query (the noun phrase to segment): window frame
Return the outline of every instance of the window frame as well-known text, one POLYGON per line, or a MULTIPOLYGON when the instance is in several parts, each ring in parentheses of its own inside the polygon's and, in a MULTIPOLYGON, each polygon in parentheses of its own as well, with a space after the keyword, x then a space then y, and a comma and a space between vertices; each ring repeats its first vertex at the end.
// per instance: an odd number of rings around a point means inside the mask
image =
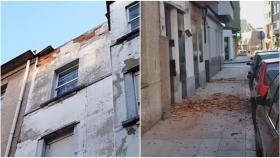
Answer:
POLYGON ((139 76, 138 83, 138 101, 136 94, 137 96, 136 88, 137 86, 135 80, 136 82, 136 77, 137 75, 141 76, 140 75, 139 65, 136 66, 130 69, 124 73, 124 88, 125 92, 126 110, 126 121, 125 119, 122 123, 122 126, 125 127, 131 126, 137 123, 139 119, 140 113, 140 96, 139 98, 140 92, 140 86, 139 81, 140 83, 140 78, 139 76), (132 94, 134 98, 132 100, 132 94))
POLYGON ((64 96, 62 95, 68 92, 68 91, 65 92, 59 95, 58 94, 58 90, 64 86, 65 86, 75 81, 76 80, 77 82, 75 87, 77 87, 79 78, 79 60, 77 60, 79 59, 75 60, 63 66, 55 71, 56 77, 55 81, 54 94, 55 97, 62 96, 64 96), (69 71, 69 72, 65 74, 67 75, 69 74, 74 71, 77 70, 77 77, 74 78, 60 85, 58 85, 59 83, 59 79, 61 74, 66 72, 69 71))
POLYGON ((128 23, 130 31, 132 31, 136 30, 140 28, 140 4, 137 0, 136 2, 134 2, 130 4, 126 7, 126 11, 127 15, 128 23), (132 8, 137 5, 138 5, 139 5, 138 10, 139 8, 139 12, 138 16, 131 19, 130 19, 129 15, 131 7, 132 8), (134 29, 132 29, 131 24, 134 20, 137 20, 138 18, 138 23, 139 23, 138 27, 134 29))
POLYGON ((75 121, 60 128, 43 135, 43 136, 40 137, 37 142, 36 152, 35 156, 38 157, 46 157, 46 149, 49 143, 67 138, 67 135, 73 135, 75 146, 76 151, 74 151, 74 156, 78 156, 79 155, 78 150, 79 152, 78 145, 79 143, 77 142, 79 133, 78 132, 79 121, 75 121))

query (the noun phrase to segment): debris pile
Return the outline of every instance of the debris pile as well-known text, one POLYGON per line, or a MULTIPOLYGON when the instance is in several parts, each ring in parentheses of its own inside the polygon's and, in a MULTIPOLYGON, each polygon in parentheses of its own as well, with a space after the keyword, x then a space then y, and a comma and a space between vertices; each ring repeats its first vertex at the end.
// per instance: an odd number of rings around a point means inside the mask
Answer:
POLYGON ((240 83, 241 81, 245 81, 243 80, 242 80, 234 78, 225 78, 227 79, 222 78, 220 79, 212 79, 211 78, 210 83, 240 83))
POLYGON ((219 109, 231 111, 234 110, 241 110, 246 111, 250 110, 250 102, 248 98, 242 98, 242 97, 230 94, 219 93, 215 93, 211 95, 208 98, 204 99, 197 96, 189 98, 190 99, 185 100, 181 103, 175 104, 172 109, 172 116, 173 118, 177 118, 186 116, 187 113, 192 112, 214 112, 218 110, 219 109))

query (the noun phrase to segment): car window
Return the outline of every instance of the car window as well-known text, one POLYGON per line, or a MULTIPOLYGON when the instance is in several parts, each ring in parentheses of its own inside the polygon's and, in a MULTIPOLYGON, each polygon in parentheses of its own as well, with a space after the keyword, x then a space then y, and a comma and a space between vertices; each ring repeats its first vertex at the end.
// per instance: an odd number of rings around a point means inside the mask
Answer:
POLYGON ((271 94, 275 94, 277 89, 278 89, 279 81, 279 73, 277 76, 270 85, 269 88, 269 93, 271 94))
POLYGON ((274 128, 278 129, 277 128, 279 129, 278 125, 279 123, 279 85, 278 88, 275 94, 274 93, 273 102, 270 108, 270 110, 268 116, 270 118, 271 122, 274 127, 274 128))
POLYGON ((270 85, 270 84, 279 73, 279 63, 270 63, 272 64, 267 64, 266 72, 265 77, 265 83, 266 85, 270 85))

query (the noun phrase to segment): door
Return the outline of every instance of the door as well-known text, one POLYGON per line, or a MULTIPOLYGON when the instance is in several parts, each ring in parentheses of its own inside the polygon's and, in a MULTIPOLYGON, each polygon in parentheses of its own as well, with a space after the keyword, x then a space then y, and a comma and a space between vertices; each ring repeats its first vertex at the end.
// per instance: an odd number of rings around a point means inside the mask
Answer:
POLYGON ((198 88, 200 86, 199 83, 199 74, 198 61, 199 63, 198 54, 198 38, 197 27, 197 23, 193 18, 192 20, 192 32, 193 48, 193 54, 194 68, 195 84, 195 88, 198 88))
POLYGON ((179 13, 177 14, 178 18, 178 36, 179 50, 179 54, 180 76, 180 80, 182 84, 182 98, 185 98, 187 96, 186 73, 186 67, 185 50, 185 44, 184 27, 184 18, 182 13, 179 13))
POLYGON ((174 99, 174 89, 173 76, 175 76, 176 75, 175 60, 172 60, 172 48, 174 45, 174 41, 171 37, 171 22, 170 9, 166 4, 165 7, 165 14, 166 30, 166 36, 168 37, 169 41, 169 53, 170 65, 169 69, 170 67, 170 84, 171 88, 170 86, 171 92, 171 103, 173 104, 175 102, 174 99))

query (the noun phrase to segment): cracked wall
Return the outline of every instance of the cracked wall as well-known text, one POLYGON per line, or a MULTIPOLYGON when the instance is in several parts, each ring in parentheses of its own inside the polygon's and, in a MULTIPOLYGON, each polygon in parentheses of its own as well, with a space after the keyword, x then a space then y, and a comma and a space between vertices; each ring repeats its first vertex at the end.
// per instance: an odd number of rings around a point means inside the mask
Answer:
POLYGON ((16 156, 36 156, 36 152, 37 144, 41 137, 48 133, 53 132, 72 122, 79 122, 75 128, 75 141, 77 156, 115 156, 114 145, 114 120, 113 93, 110 56, 110 33, 107 24, 103 24, 70 41, 46 55, 40 57, 34 84, 29 102, 27 106, 26 113, 21 130, 20 140, 17 146, 16 156), (78 85, 89 85, 67 97, 54 101, 46 106, 40 107, 44 102, 48 101, 54 97, 55 77, 55 70, 79 58, 78 85))
MULTIPOLYGON (((129 127, 124 128, 122 125, 123 121, 127 120, 126 98, 125 93, 124 77, 124 73, 128 70, 139 64, 139 47, 140 49, 139 40, 139 36, 138 36, 130 40, 126 40, 118 45, 111 46, 112 75, 113 79, 113 101, 115 113, 114 118, 115 144, 116 156, 139 156, 139 124, 137 123, 129 127)), ((132 1, 127 1, 123 2, 115 2, 110 5, 111 31, 112 35, 111 44, 114 44, 117 39, 129 33, 130 33, 127 16, 126 6, 132 3, 132 1)))

